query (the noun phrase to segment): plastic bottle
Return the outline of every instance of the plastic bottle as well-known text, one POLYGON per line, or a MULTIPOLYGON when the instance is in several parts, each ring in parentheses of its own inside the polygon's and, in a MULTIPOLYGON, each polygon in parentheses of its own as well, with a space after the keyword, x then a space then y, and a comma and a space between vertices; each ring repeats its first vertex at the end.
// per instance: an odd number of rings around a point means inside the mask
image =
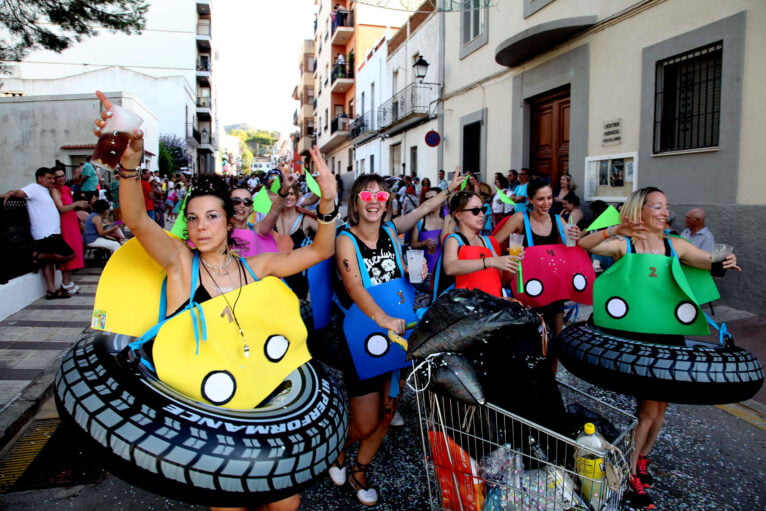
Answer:
POLYGON ((589 502, 592 509, 596 511, 600 510, 605 500, 605 493, 606 486, 604 474, 604 460, 607 449, 607 442, 596 430, 595 424, 585 423, 583 430, 575 440, 578 445, 588 448, 590 450, 580 449, 575 450, 575 470, 580 475, 581 493, 589 502), (591 451, 598 453, 594 455, 591 451))

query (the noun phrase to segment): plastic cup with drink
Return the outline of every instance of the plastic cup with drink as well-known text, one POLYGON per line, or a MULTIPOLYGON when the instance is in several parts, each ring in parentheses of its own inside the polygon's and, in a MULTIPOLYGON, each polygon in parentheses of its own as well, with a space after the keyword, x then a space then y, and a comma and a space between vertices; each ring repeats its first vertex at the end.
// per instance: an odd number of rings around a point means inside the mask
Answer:
POLYGON ((575 230, 576 225, 573 221, 572 215, 570 215, 568 223, 565 228, 565 234, 566 238, 565 243, 567 247, 573 247, 577 245, 576 228, 575 230))
POLYGON ((721 243, 714 243, 712 251, 712 256, 711 275, 717 277, 723 277, 726 271, 723 267, 723 263, 726 258, 733 253, 733 246, 721 243))
POLYGON ((523 250, 523 244, 524 236, 523 234, 511 233, 509 236, 509 242, 508 251, 509 255, 519 256, 523 250))
POLYGON ((116 168, 134 133, 141 125, 143 121, 139 116, 118 105, 112 105, 110 109, 112 115, 106 119, 92 157, 92 163, 102 168, 112 171, 116 168))
POLYGON ((409 273, 409 281, 414 284, 423 282, 423 268, 425 259, 423 250, 415 249, 411 249, 407 251, 407 262, 409 273))

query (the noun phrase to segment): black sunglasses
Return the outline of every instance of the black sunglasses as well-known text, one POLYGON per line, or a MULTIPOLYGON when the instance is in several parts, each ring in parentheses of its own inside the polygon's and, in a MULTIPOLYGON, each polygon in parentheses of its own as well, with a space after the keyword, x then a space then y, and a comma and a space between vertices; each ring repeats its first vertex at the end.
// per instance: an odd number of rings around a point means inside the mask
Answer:
POLYGON ((484 212, 483 208, 480 208, 476 207, 478 208, 463 209, 459 211, 469 212, 471 213, 475 216, 479 216, 480 214, 484 214, 484 212))
POLYGON ((236 205, 240 204, 244 204, 246 206, 250 206, 253 204, 253 200, 249 199, 235 198, 231 198, 232 203, 236 205))

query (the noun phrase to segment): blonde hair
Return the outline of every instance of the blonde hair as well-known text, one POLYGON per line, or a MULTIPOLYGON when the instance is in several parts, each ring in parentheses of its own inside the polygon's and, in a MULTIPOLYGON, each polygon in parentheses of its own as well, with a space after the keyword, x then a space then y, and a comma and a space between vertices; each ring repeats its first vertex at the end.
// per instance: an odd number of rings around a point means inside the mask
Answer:
POLYGON ((640 222, 643 207, 646 205, 647 198, 649 194, 654 192, 665 193, 655 187, 645 187, 632 193, 625 202, 620 210, 620 219, 624 222, 640 222))

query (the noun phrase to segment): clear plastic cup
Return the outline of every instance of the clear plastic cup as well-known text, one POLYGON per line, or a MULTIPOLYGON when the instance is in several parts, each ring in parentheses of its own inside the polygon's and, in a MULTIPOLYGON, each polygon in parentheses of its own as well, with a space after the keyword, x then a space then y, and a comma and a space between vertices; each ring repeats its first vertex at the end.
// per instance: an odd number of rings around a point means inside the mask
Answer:
POLYGON ((524 236, 523 234, 511 233, 509 236, 509 244, 508 249, 509 255, 520 255, 523 250, 523 244, 524 236))
POLYGON ((407 251, 407 262, 409 273, 409 279, 411 283, 422 283, 423 277, 422 279, 424 259, 424 251, 417 249, 411 249, 407 251))
POLYGON ((714 243, 712 251, 712 256, 711 275, 718 277, 723 277, 726 271, 723 267, 723 263, 726 258, 733 253, 733 246, 721 243, 714 243))
POLYGON ((143 121, 138 115, 118 105, 112 105, 110 109, 112 115, 105 120, 106 124, 103 128, 92 157, 92 163, 102 168, 112 171, 116 168, 132 137, 134 131, 140 127, 143 121))

